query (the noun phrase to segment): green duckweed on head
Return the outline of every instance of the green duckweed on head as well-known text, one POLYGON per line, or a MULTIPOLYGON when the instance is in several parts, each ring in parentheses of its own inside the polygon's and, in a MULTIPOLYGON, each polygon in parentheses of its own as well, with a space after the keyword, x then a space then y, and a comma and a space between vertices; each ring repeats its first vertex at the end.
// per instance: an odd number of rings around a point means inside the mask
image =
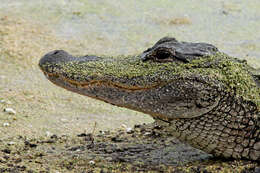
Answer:
POLYGON ((232 58, 223 53, 218 53, 215 55, 207 56, 193 61, 189 63, 172 62, 164 63, 160 63, 148 61, 144 62, 141 60, 139 56, 129 56, 109 57, 105 57, 98 61, 80 62, 70 62, 61 64, 59 69, 60 73, 64 74, 71 79, 81 82, 93 80, 112 81, 110 82, 124 83, 124 85, 136 85, 145 87, 157 83, 170 83, 175 75, 184 76, 188 76, 193 74, 207 76, 224 84, 229 92, 235 92, 237 96, 242 96, 244 99, 254 101, 260 110, 260 89, 256 84, 249 70, 250 69, 246 62, 232 58))

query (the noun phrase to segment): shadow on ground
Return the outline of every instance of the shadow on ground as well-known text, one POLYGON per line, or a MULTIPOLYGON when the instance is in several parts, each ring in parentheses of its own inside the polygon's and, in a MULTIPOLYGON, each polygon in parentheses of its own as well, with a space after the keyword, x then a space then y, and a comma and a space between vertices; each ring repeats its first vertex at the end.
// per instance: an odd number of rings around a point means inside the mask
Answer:
POLYGON ((82 133, 75 136, 64 136, 53 135, 49 137, 30 139, 22 137, 13 138, 8 141, 1 141, 0 144, 1 149, 0 154, 0 172, 18 172, 22 171, 31 172, 118 172, 174 172, 178 173, 185 172, 241 172, 245 173, 249 172, 253 173, 259 171, 260 167, 256 162, 246 161, 223 160, 214 158, 210 155, 179 142, 179 141, 163 130, 163 128, 155 124, 137 125, 131 130, 118 130, 113 132, 107 131, 101 131, 94 135, 91 133, 82 133))

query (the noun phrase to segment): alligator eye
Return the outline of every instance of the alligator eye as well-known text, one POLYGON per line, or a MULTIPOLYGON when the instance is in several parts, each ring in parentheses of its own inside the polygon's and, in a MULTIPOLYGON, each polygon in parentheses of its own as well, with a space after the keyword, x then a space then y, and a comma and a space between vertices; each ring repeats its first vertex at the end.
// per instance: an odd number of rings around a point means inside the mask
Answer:
POLYGON ((158 49, 154 51, 154 53, 153 58, 154 56, 154 61, 163 62, 170 62, 174 61, 174 56, 175 52, 170 50, 171 49, 163 48, 158 48, 158 49))
POLYGON ((171 53, 167 51, 157 51, 156 56, 156 58, 162 60, 167 59, 171 57, 171 53))
POLYGON ((155 50, 149 49, 145 51, 144 52, 141 56, 141 59, 144 61, 151 60, 157 62, 173 62, 175 59, 175 51, 165 47, 161 47, 154 49, 155 50))

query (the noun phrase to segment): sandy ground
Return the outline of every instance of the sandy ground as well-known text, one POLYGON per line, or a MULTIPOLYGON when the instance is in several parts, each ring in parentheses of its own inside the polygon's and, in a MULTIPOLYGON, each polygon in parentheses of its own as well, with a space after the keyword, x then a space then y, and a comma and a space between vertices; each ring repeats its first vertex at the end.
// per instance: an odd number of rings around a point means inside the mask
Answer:
POLYGON ((83 131, 90 132, 96 121, 98 129, 112 129, 124 125, 130 127, 137 123, 148 122, 153 121, 146 115, 124 109, 116 108, 98 101, 72 93, 56 87, 45 79, 38 67, 38 62, 42 55, 56 47, 60 49, 67 49, 76 52, 80 43, 73 41, 67 41, 55 38, 48 29, 43 26, 33 24, 25 20, 17 18, 13 18, 8 16, 2 16, 0 20, 1 29, 0 30, 0 43, 1 47, 0 52, 1 69, 0 92, 0 106, 1 110, 0 115, 1 126, 0 133, 3 138, 18 135, 37 136, 51 133, 72 134, 83 132, 83 131), (16 115, 8 114, 2 110, 10 107, 16 111, 16 115))
MULTIPOLYGON (((135 124, 150 123, 154 121, 147 115, 125 109, 119 108, 85 97, 69 92, 55 86, 45 79, 38 67, 38 61, 45 53, 55 49, 64 49, 75 55, 81 55, 86 52, 86 46, 94 54, 119 53, 110 46, 112 42, 99 39, 83 41, 76 38, 69 38, 60 37, 44 23, 37 22, 37 20, 29 20, 28 16, 21 16, 1 11, 0 16, 0 137, 0 172, 92 172, 134 172, 138 171, 151 172, 186 172, 252 172, 259 171, 259 164, 248 161, 224 161, 220 159, 214 159, 210 156, 183 144, 171 137, 165 137, 157 128, 144 126, 133 128, 135 124), (13 108, 15 114, 5 112, 5 108, 13 108), (135 129, 130 133, 126 133, 126 126, 135 129), (161 134, 155 142, 156 134, 161 134), (94 40, 98 44, 93 44, 94 40), (143 134, 153 134, 147 136, 143 134), (108 49, 103 50, 104 46, 108 49), (83 137, 78 136, 81 133, 83 137), (165 146, 162 150, 161 146, 165 146)), ((157 18, 160 25, 191 25, 193 21, 188 16, 169 20, 165 20, 166 24, 157 18)), ((256 52, 259 48, 253 44, 244 43, 244 46, 256 52)), ((241 8, 232 5, 225 7, 231 12, 241 8)), ((251 64, 259 69, 258 60, 252 58, 251 64)), ((130 53, 136 53, 143 49, 139 48, 129 50, 130 53)), ((134 46, 135 40, 133 39, 130 45, 134 46)), ((149 45, 153 43, 147 42, 142 45, 149 45)))

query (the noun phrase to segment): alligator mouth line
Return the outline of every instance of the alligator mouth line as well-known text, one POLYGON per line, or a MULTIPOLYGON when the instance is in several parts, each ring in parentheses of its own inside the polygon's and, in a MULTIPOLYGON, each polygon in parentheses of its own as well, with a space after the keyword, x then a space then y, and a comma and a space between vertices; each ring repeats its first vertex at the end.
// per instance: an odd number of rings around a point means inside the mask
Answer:
MULTIPOLYGON (((102 86, 120 89, 128 92, 132 92, 145 91, 159 87, 163 86, 166 83, 162 84, 155 84, 148 87, 138 87, 132 86, 134 87, 128 87, 124 85, 119 84, 105 81, 94 81, 81 83, 66 78, 66 77, 55 74, 44 72, 45 76, 53 83, 65 89, 73 91, 83 95, 87 95, 89 97, 96 99, 112 104, 112 100, 111 100, 107 98, 96 97, 92 95, 86 94, 79 91, 80 90, 79 88, 83 89, 87 89, 92 87, 94 85, 98 86, 102 86), (72 86, 70 88, 63 85, 67 83, 72 86)), ((124 104, 120 105, 117 105, 117 106, 126 108, 145 113, 145 114, 149 114, 153 117, 157 119, 159 119, 165 122, 169 123, 169 121, 167 117, 161 114, 140 110, 142 109, 136 109, 129 105, 125 105, 124 104)))
POLYGON ((49 79, 56 84, 58 84, 61 82, 55 81, 55 82, 52 80, 53 78, 58 79, 64 83, 68 82, 67 83, 77 88, 83 88, 87 89, 94 85, 97 86, 105 86, 113 88, 115 88, 131 92, 138 91, 144 91, 149 90, 163 86, 166 83, 160 83, 153 84, 149 86, 145 87, 135 86, 129 86, 113 82, 109 81, 99 80, 93 80, 89 82, 78 82, 67 78, 63 76, 59 76, 59 75, 46 72, 44 72, 45 76, 49 77, 47 78, 49 79))

